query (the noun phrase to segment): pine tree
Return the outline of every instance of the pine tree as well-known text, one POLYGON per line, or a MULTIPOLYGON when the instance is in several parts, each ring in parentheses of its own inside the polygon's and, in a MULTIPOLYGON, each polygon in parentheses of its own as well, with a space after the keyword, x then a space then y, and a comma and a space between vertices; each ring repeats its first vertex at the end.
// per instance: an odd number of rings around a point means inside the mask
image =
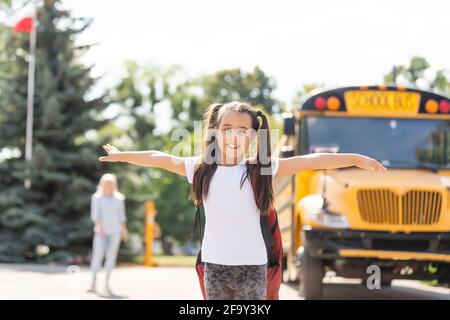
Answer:
POLYGON ((106 121, 101 118, 101 112, 106 108, 105 97, 87 98, 96 81, 90 75, 91 68, 81 64, 78 59, 90 46, 76 47, 75 38, 89 26, 91 20, 72 17, 69 12, 62 10, 60 0, 45 0, 37 13, 36 86, 35 92, 31 188, 27 190, 24 186, 25 162, 25 139, 28 51, 29 34, 13 34, 11 30, 0 27, 0 262, 12 262, 30 260, 57 260, 66 259, 77 253, 86 254, 91 243, 92 227, 89 215, 90 197, 100 176, 102 165, 97 159, 104 141, 95 141, 87 138, 86 131, 94 132, 105 125, 106 121), (51 249, 48 254, 38 248, 51 249))

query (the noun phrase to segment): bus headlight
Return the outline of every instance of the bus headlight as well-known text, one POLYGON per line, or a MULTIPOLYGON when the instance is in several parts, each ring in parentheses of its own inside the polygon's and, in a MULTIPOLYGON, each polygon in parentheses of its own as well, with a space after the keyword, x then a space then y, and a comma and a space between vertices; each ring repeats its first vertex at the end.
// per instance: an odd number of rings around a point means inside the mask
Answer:
POLYGON ((334 213, 327 212, 323 210, 318 211, 320 212, 309 212, 308 217, 312 220, 317 223, 328 227, 339 228, 348 228, 349 226, 347 219, 343 215, 334 213))
POLYGON ((331 212, 324 208, 324 200, 321 195, 314 194, 305 197, 301 200, 299 204, 302 209, 302 211, 306 214, 307 218, 318 224, 329 227, 336 228, 348 228, 349 226, 348 222, 345 216, 337 213, 331 212))

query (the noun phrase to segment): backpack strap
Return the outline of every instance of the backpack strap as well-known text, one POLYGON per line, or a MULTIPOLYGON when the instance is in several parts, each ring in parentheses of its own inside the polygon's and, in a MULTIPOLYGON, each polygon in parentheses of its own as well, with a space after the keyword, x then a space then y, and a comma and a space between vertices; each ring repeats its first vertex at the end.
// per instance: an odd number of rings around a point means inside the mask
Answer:
POLYGON ((272 234, 275 233, 275 232, 278 227, 278 216, 279 215, 275 214, 275 221, 272 227, 271 228, 271 232, 272 234))

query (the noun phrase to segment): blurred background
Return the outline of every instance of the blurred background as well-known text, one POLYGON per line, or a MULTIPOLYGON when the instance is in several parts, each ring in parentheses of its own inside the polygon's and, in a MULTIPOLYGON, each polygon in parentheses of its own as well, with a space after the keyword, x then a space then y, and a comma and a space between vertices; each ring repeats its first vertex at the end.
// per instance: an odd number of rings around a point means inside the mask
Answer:
MULTIPOLYGON (((297 108, 304 97, 314 89, 351 85, 377 85, 393 83, 432 91, 449 96, 450 62, 449 22, 450 2, 443 0, 355 1, 209 1, 203 0, 179 1, 31 0, 0 0, 0 263, 53 263, 88 265, 93 233, 90 217, 90 198, 101 175, 110 171, 117 175, 121 192, 125 194, 130 239, 121 246, 119 262, 142 263, 144 258, 145 234, 145 203, 154 201, 161 233, 154 243, 154 252, 162 264, 191 265, 199 245, 191 237, 194 209, 188 198, 190 186, 183 177, 160 170, 115 163, 99 163, 98 156, 104 154, 102 144, 109 143, 123 150, 159 150, 169 152, 178 141, 172 141, 170 132, 177 127, 193 131, 193 121, 201 119, 203 107, 212 102, 246 99, 270 114, 273 128, 282 128, 282 114, 297 108), (34 14, 36 8, 36 27, 33 140, 32 157, 29 174, 31 186, 26 187, 27 165, 25 160, 28 78, 30 55, 30 31, 16 29, 21 20, 34 14)), ((185 155, 194 153, 194 144, 186 142, 185 155)))

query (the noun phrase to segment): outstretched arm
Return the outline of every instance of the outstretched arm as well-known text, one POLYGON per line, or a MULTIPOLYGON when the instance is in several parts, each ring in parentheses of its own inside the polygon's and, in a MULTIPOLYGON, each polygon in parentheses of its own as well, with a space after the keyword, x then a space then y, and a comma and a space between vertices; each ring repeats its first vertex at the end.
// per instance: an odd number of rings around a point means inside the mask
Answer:
POLYGON ((383 172, 387 170, 383 165, 376 160, 363 155, 351 153, 313 153, 305 155, 286 158, 281 158, 280 161, 277 176, 287 176, 292 175, 300 171, 305 170, 332 169, 344 167, 356 166, 362 169, 376 171, 381 171, 383 172))
POLYGON ((112 145, 107 144, 103 146, 108 155, 99 157, 99 160, 105 162, 125 162, 141 166, 150 167, 161 168, 180 175, 186 176, 185 168, 183 158, 175 156, 162 152, 154 150, 144 151, 136 151, 122 152, 112 145))

